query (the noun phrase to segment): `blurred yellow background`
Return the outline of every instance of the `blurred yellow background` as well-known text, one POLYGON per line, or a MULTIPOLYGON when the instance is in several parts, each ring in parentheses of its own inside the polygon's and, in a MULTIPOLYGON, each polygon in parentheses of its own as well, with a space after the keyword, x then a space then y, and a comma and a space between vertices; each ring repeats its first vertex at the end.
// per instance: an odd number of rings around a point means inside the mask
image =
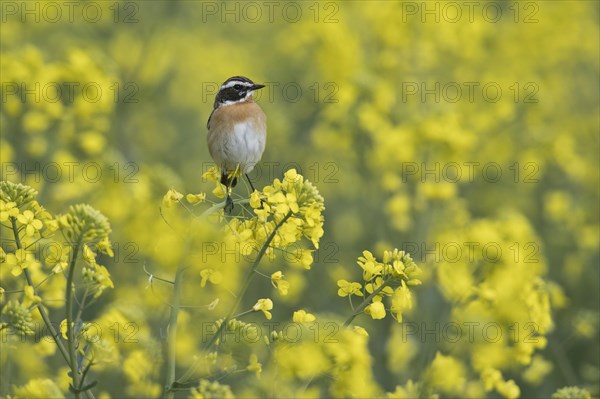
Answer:
MULTIPOLYGON (((268 86, 255 98, 268 117, 268 141, 264 157, 251 176, 256 187, 264 187, 292 167, 313 183, 325 199, 325 231, 311 271, 287 266, 282 258, 264 267, 269 274, 284 267, 291 292, 280 298, 267 280, 251 287, 247 307, 257 298, 274 297, 273 320, 289 321, 294 310, 307 308, 321 320, 343 320, 350 310, 346 299, 338 297, 336 281, 361 279, 355 260, 367 248, 380 258, 386 248, 406 249, 425 273, 423 286, 413 289, 414 306, 401 324, 391 318, 376 321, 364 315, 355 321, 369 332, 369 338, 357 343, 340 333, 339 343, 324 346, 336 358, 350 351, 348 364, 334 363, 309 342, 275 354, 259 380, 246 375, 222 379, 238 396, 352 396, 415 395, 410 380, 424 384, 442 397, 515 397, 512 386, 495 386, 489 370, 501 370, 504 380, 514 379, 521 397, 548 397, 562 386, 581 385, 597 397, 600 384, 599 307, 599 3, 594 1, 478 1, 471 2, 321 1, 279 2, 145 1, 1 2, 1 179, 30 185, 39 191, 38 201, 53 213, 63 213, 71 203, 89 203, 109 218, 116 257, 103 259, 115 285, 87 310, 87 319, 99 323, 105 337, 116 337, 109 356, 95 367, 96 397, 158 397, 164 382, 164 341, 170 287, 149 285, 142 266, 169 279, 183 256, 194 265, 185 284, 178 342, 178 374, 188 369, 200 347, 201 324, 225 315, 231 297, 211 312, 205 306, 227 293, 215 286, 199 287, 208 247, 200 244, 188 251, 159 214, 161 199, 170 187, 184 193, 211 192, 213 185, 200 177, 213 165, 205 144, 207 120, 219 85, 230 76, 243 75, 268 86), (487 322, 501 327, 502 343, 494 345, 480 333, 487 322), (474 322, 475 340, 454 341, 448 325, 466 332, 474 322), (522 334, 509 345, 505 338, 522 334), (527 343, 528 333, 538 338, 527 343)), ((65 366, 45 342, 23 344, 2 342, 1 396, 37 377, 56 380, 63 393, 69 392, 65 366)), ((245 257, 220 251, 212 264, 247 263, 245 257)), ((223 273, 235 288, 243 268, 223 273)), ((233 352, 243 364, 251 351, 242 347, 233 352)), ((63 306, 51 285, 45 295, 58 301, 51 313, 63 306)), ((9 288, 13 278, 3 270, 1 286, 9 288)), ((168 217, 181 221, 190 216, 182 212, 168 217)))

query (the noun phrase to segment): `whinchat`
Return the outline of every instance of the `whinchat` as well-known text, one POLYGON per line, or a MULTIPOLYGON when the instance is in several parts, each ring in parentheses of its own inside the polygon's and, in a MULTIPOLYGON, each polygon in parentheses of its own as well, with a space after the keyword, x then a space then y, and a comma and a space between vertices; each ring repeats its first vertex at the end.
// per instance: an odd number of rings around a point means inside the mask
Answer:
POLYGON ((253 93, 266 86, 257 84, 245 76, 235 76, 226 80, 221 86, 216 96, 212 112, 207 123, 208 132, 207 139, 209 152, 221 173, 221 183, 226 186, 227 194, 225 210, 229 214, 233 208, 233 202, 230 196, 230 191, 237 183, 237 175, 242 172, 247 178, 253 192, 254 188, 248 174, 260 160, 264 151, 266 142, 266 116, 260 107, 253 99, 253 93))

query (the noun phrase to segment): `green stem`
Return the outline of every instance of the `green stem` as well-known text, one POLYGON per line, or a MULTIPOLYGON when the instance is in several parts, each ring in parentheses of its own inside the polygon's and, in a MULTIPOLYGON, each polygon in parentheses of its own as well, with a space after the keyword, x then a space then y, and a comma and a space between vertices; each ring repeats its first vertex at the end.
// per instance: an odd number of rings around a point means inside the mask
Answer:
POLYGON ((166 279, 161 278, 147 271, 145 263, 143 266, 143 270, 150 279, 151 277, 151 280, 156 280, 160 281, 174 285, 174 282, 166 279))
MULTIPOLYGON (((217 340, 223 330, 232 318, 235 312, 240 305, 244 296, 261 261, 279 229, 292 215, 292 211, 289 211, 277 224, 261 248, 256 258, 249 269, 245 279, 244 284, 236 297, 235 303, 219 327, 217 331, 203 347, 202 349, 206 351, 210 350, 217 340)), ((193 371, 195 363, 179 378, 178 383, 184 383, 191 375, 193 371)), ((210 208, 201 215, 203 216, 207 216, 216 210, 225 206, 225 203, 221 203, 210 208)), ((250 201, 246 199, 235 203, 246 203, 250 201)), ((166 386, 166 391, 168 391, 173 384, 166 386)))
POLYGON ((284 217, 276 226, 267 239, 261 248, 257 257, 251 266, 248 270, 244 283, 237 297, 235 302, 228 315, 223 322, 216 333, 207 344, 204 349, 209 350, 216 341, 223 329, 235 313, 247 291, 254 276, 255 272, 258 267, 270 244, 274 238, 278 230, 292 215, 292 211, 289 211, 284 217))
MULTIPOLYGON (((59 339, 60 335, 58 331, 54 327, 47 312, 41 303, 37 304, 37 308, 43 320, 46 327, 49 331, 61 354, 68 366, 73 371, 74 367, 70 355, 70 351, 64 346, 63 342, 59 339)), ((23 249, 18 232, 18 229, 16 223, 16 218, 11 217, 11 223, 17 249, 23 249)), ((28 285, 32 287, 34 296, 37 295, 35 287, 30 273, 28 269, 24 269, 24 274, 26 278, 28 285)), ((88 390, 84 392, 88 399, 94 399, 94 394, 88 390)))
MULTIPOLYGON (((70 363, 68 353, 63 343, 59 339, 59 334, 54 327, 51 322, 49 316, 41 303, 37 304, 37 308, 41 315, 44 323, 50 332, 59 350, 67 364, 70 368, 70 363)), ((11 217, 12 228, 15 238, 16 245, 18 249, 22 249, 22 245, 19 237, 15 218, 11 217)), ((26 278, 28 285, 34 289, 34 296, 37 295, 33 281, 28 269, 24 269, 24 274, 26 278)))
POLYGON ((74 320, 76 323, 81 319, 82 313, 84 309, 89 291, 89 287, 86 287, 82 298, 80 306, 79 306, 77 314, 74 320))
MULTIPOLYGON (((68 348, 71 368, 73 387, 77 388, 80 387, 79 369, 77 364, 75 342, 75 336, 73 318, 73 283, 75 267, 78 254, 81 243, 81 238, 80 236, 75 245, 69 266, 67 280, 65 301, 66 299, 66 316, 67 328, 68 348)), ((80 399, 80 393, 75 391, 75 398, 80 399)))
POLYGON ((242 312, 232 317, 234 319, 239 319, 239 318, 251 313, 255 312, 255 310, 253 309, 249 309, 249 310, 242 312))
POLYGON ((173 383, 175 382, 176 366, 176 358, 177 324, 181 291, 182 276, 185 269, 180 263, 176 272, 174 283, 173 294, 170 317, 168 326, 167 349, 167 376, 163 398, 174 398, 174 392, 171 388, 173 383))
POLYGON ((376 289, 358 306, 350 317, 344 322, 343 326, 348 327, 355 317, 362 313, 366 307, 370 304, 373 298, 386 287, 390 284, 389 280, 385 281, 376 289))

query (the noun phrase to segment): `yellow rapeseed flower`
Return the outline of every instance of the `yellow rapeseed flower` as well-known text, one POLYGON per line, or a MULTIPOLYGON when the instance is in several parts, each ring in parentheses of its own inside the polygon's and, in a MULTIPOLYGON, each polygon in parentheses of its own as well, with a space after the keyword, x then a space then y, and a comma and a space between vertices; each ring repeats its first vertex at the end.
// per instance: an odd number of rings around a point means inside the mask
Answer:
POLYGON ((184 195, 180 193, 173 189, 169 189, 169 191, 164 195, 162 203, 164 207, 169 208, 174 205, 178 203, 184 195))
POLYGON ((338 296, 343 297, 352 295, 363 296, 362 290, 362 284, 355 282, 349 282, 343 279, 337 281, 338 288, 338 296))
POLYGON ((258 362, 258 358, 256 354, 251 354, 250 357, 249 363, 245 370, 256 373, 257 378, 258 376, 259 378, 262 372, 262 364, 258 362))
POLYGON ((14 276, 19 276, 23 271, 29 267, 38 264, 33 254, 29 253, 23 249, 18 249, 14 254, 10 253, 6 255, 5 263, 11 268, 11 274, 14 276))
POLYGON ((376 297, 372 303, 365 308, 365 313, 370 315, 373 319, 381 319, 385 318, 386 314, 386 311, 384 305, 381 301, 381 298, 376 297))
POLYGON ((358 258, 357 264, 363 269, 363 278, 366 282, 370 280, 375 276, 380 275, 383 269, 383 264, 379 262, 374 258, 373 254, 369 251, 363 251, 363 256, 358 258))
POLYGON ((194 205, 197 204, 205 202, 206 198, 206 193, 200 193, 198 194, 187 194, 186 197, 187 202, 194 205))
POLYGON ((42 229, 43 225, 42 220, 36 219, 33 212, 29 210, 25 210, 25 211, 17 216, 18 221, 25 226, 26 235, 31 237, 38 231, 42 229))
POLYGON ((11 201, 12 202, 6 202, 2 200, 0 200, 0 222, 2 222, 7 221, 9 217, 15 217, 19 214, 19 210, 16 203, 11 201))
POLYGON ((30 307, 36 305, 42 301, 41 297, 37 296, 34 291, 34 287, 30 285, 28 285, 24 287, 24 296, 23 305, 27 307, 30 307))
POLYGON ((394 292, 391 303, 390 311, 395 318, 400 322, 402 321, 402 312, 412 309, 412 295, 405 282, 402 280, 401 286, 397 288, 394 292))
POLYGON ((207 281, 209 281, 213 284, 217 284, 221 283, 223 278, 222 274, 218 271, 212 268, 209 268, 205 269, 200 272, 201 278, 201 285, 202 289, 206 285, 207 281))
POLYGON ((312 322, 316 320, 316 318, 313 314, 309 313, 308 313, 304 310, 299 310, 293 313, 293 321, 296 323, 308 323, 312 322))
POLYGON ((262 311, 265 315, 265 316, 269 321, 272 317, 272 314, 268 311, 273 309, 273 304, 272 300, 267 298, 268 299, 259 299, 255 305, 253 306, 253 310, 256 311, 262 311))
POLYGON ((271 282, 274 287, 278 290, 281 295, 287 295, 289 289, 290 283, 282 278, 284 278, 284 274, 280 271, 276 271, 278 272, 274 272, 271 276, 271 282))

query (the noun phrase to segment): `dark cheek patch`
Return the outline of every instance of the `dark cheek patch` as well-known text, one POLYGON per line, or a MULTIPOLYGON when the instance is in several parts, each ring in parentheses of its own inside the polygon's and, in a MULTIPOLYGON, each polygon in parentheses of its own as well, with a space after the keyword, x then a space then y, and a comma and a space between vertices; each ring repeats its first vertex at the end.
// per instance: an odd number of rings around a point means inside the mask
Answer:
POLYGON ((246 96, 248 91, 246 90, 239 91, 233 88, 228 88, 223 90, 217 95, 217 99, 218 103, 224 103, 232 101, 238 101, 244 99, 246 96))

